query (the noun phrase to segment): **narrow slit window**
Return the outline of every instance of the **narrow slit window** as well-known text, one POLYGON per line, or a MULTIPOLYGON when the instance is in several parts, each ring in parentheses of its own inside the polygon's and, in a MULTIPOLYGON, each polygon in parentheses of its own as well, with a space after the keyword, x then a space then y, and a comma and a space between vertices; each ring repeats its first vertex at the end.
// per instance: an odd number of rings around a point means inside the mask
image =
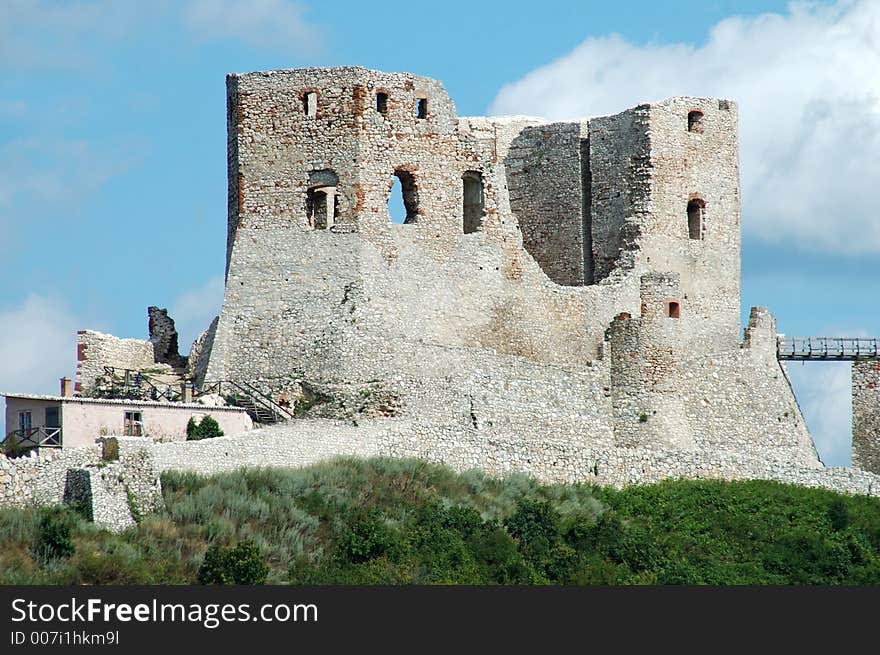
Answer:
POLYGON ((428 115, 428 102, 427 98, 417 98, 416 103, 416 107, 415 111, 417 119, 426 119, 428 115))
POLYGON ((463 232, 467 234, 479 231, 481 227, 484 210, 484 195, 482 175, 478 172, 474 171, 468 171, 462 176, 463 186, 463 232))
POLYGON ((303 95, 303 109, 304 113, 307 117, 314 118, 317 113, 317 108, 318 96, 316 92, 308 92, 303 95))
POLYGON ((388 94, 383 92, 376 92, 376 111, 384 115, 387 113, 388 103, 388 94))
POLYGON ((693 199, 688 203, 687 208, 688 234, 689 238, 693 240, 699 240, 703 239, 704 231, 704 225, 705 203, 699 199, 693 199))

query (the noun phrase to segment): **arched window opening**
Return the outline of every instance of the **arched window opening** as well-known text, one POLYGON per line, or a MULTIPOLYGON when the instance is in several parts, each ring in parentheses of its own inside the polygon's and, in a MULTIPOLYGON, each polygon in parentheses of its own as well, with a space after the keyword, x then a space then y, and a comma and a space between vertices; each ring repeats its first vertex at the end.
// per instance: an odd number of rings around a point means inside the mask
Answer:
POLYGON ((688 113, 688 132, 703 133, 703 123, 704 113, 698 110, 693 110, 688 113))
POLYGON ((484 211, 484 196, 483 181, 481 173, 474 171, 466 171, 462 177, 463 185, 463 230, 465 234, 471 233, 479 231, 482 225, 482 219, 484 211))
POLYGON ((388 103, 388 94, 384 92, 376 92, 376 101, 375 105, 376 111, 384 115, 387 113, 388 103))
POLYGON ((692 199, 687 206, 688 232, 689 238, 695 240, 703 239, 704 229, 705 202, 700 199, 692 199))
POLYGON ((317 110, 318 94, 315 92, 306 92, 302 98, 304 114, 308 117, 312 118, 316 116, 317 110))
POLYGON ((338 177, 334 172, 326 169, 309 173, 309 185, 307 189, 306 204, 307 219, 309 226, 315 229, 325 230, 335 225, 339 217, 338 177))
POLYGON ((399 169, 394 172, 395 178, 390 191, 388 201, 388 211, 392 223, 403 224, 408 224, 416 222, 418 214, 418 193, 413 174, 406 170, 399 169))
POLYGON ((415 111, 417 119, 426 119, 428 114, 428 102, 427 98, 416 98, 416 107, 415 111))
POLYGON ((680 319, 680 302, 676 301, 669 301, 667 304, 667 315, 669 318, 680 319))

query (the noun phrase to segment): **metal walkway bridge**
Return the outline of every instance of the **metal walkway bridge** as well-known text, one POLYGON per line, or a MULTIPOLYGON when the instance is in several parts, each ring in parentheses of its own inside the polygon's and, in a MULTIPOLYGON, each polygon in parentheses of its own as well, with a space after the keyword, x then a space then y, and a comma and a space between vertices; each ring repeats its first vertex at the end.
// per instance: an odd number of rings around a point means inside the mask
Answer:
POLYGON ((779 360, 804 361, 855 361, 873 359, 880 360, 880 339, 858 337, 848 338, 826 337, 793 338, 777 337, 777 356, 779 360))

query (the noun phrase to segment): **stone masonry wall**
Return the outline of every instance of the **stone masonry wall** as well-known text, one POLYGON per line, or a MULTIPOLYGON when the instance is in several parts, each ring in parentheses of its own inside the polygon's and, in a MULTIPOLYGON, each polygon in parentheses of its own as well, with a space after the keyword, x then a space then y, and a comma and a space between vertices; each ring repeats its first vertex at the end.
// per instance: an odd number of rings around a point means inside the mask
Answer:
POLYGON ((82 330, 77 333, 77 365, 75 387, 76 392, 87 393, 94 386, 97 378, 104 375, 104 365, 122 369, 141 370, 155 366, 154 344, 148 340, 122 339, 111 335, 89 330, 82 330))
POLYGON ((652 270, 679 272, 682 297, 690 317, 700 319, 683 337, 687 350, 712 353, 736 349, 740 336, 740 213, 737 126, 737 107, 732 101, 700 98, 675 98, 650 105, 649 120, 651 155, 650 196, 651 210, 642 221, 639 245, 642 264, 652 270), (700 238, 690 238, 688 227, 688 204, 691 200, 703 204, 700 238), (688 114, 694 110, 702 113, 700 131, 688 131, 688 114))
POLYGON ((643 105, 612 116, 593 118, 588 123, 590 185, 588 222, 590 230, 593 260, 593 280, 598 282, 612 275, 624 275, 634 267, 637 253, 637 241, 640 231, 650 212, 650 142, 647 131, 649 106, 643 105))
POLYGON ((880 474, 880 361, 858 361, 852 363, 852 465, 858 469, 880 474))
POLYGON ((357 427, 333 421, 302 420, 233 437, 224 437, 198 442, 155 444, 152 448, 157 470, 191 471, 203 474, 231 471, 246 466, 305 466, 340 456, 371 457, 375 456, 410 457, 444 463, 459 471, 476 468, 496 477, 516 472, 529 474, 546 483, 584 482, 616 486, 654 482, 671 478, 764 479, 824 488, 851 494, 880 495, 880 476, 848 468, 803 467, 786 459, 756 457, 749 450, 706 453, 673 450, 618 448, 592 450, 576 444, 535 439, 499 438, 484 441, 469 431, 451 430, 392 420, 357 427))
POLYGON ((584 225, 581 216, 584 204, 581 153, 581 125, 577 123, 555 123, 524 128, 511 145, 505 161, 511 211, 516 215, 523 237, 523 246, 535 259, 550 279, 560 285, 583 285, 588 282, 588 273, 585 269, 584 225))
POLYGON ((160 484, 148 441, 139 438, 114 437, 120 444, 118 460, 108 461, 102 458, 103 444, 68 450, 44 449, 41 453, 32 452, 27 456, 11 459, 0 455, 0 507, 20 507, 54 505, 77 502, 85 503, 85 507, 97 526, 117 531, 133 525, 132 503, 140 515, 158 511, 163 505, 160 484))

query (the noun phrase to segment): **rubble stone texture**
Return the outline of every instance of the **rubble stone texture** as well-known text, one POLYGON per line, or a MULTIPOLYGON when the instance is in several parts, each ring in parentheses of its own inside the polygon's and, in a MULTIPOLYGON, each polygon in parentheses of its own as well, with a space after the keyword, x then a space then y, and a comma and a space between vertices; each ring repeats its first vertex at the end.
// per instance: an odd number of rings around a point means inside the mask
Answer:
POLYGON ((880 474, 880 360, 854 361, 852 367, 852 466, 865 470, 880 474))

